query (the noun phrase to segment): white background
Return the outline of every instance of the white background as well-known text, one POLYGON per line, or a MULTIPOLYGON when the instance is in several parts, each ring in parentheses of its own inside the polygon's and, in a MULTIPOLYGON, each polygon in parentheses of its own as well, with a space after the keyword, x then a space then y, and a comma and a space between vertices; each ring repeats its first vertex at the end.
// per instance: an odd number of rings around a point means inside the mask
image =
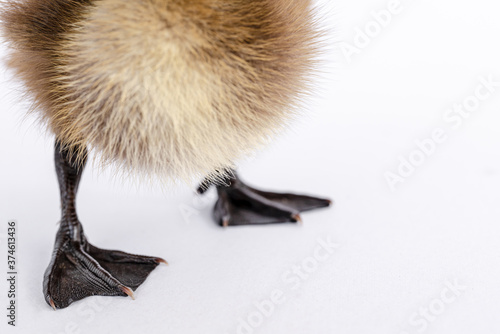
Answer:
MULTIPOLYGON (((304 226, 286 225, 221 229, 212 221, 210 213, 215 197, 201 203, 188 187, 169 191, 128 185, 90 168, 84 174, 78 198, 79 215, 90 241, 98 246, 164 257, 171 265, 158 267, 137 291, 135 302, 129 298, 88 298, 56 313, 46 305, 42 295, 42 276, 50 258, 59 215, 58 189, 53 164, 53 139, 42 131, 30 117, 23 121, 27 107, 9 73, 1 69, 0 137, 0 233, 5 233, 7 220, 15 218, 19 225, 19 264, 20 268, 18 328, 8 328, 2 310, 0 332, 47 333, 238 333, 238 327, 250 317, 253 326, 239 333, 281 334, 326 333, 498 333, 500 301, 500 131, 500 86, 458 128, 442 120, 448 109, 474 95, 482 75, 500 81, 500 5, 490 0, 462 1, 402 1, 400 13, 348 62, 341 50, 342 42, 353 44, 357 31, 374 20, 370 11, 387 8, 389 1, 339 0, 324 2, 321 12, 330 32, 323 79, 302 120, 254 160, 241 164, 241 174, 249 183, 267 189, 298 191, 333 197, 335 208, 304 214, 304 226), (419 148, 414 141, 428 139, 436 128, 442 128, 448 138, 392 192, 384 175, 398 170, 400 155, 407 158, 419 148), (340 247, 295 286, 289 282, 292 266, 310 265, 319 240, 331 239, 340 247), (284 300, 260 321, 256 304, 271 298, 274 290, 282 291, 284 300), (456 283, 463 287, 454 295, 447 286, 456 283)), ((0 297, 1 309, 5 311, 7 286, 2 278, 0 297)), ((1 259, 6 258, 5 234, 1 239, 1 259)))

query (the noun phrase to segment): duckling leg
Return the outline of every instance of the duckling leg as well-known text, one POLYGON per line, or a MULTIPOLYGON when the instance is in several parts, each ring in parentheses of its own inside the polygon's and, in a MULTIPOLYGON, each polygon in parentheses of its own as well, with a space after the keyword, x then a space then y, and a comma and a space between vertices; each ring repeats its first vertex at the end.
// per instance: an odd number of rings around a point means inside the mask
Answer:
MULTIPOLYGON (((332 205, 332 201, 328 199, 314 197, 287 193, 277 193, 258 190, 249 186, 242 182, 238 176, 233 171, 233 177, 226 179, 226 185, 217 185, 218 199, 215 205, 213 213, 216 222, 225 227, 229 226, 242 225, 286 223, 294 223, 302 221, 299 213, 319 208, 328 207, 332 205)), ((204 180, 198 189, 198 193, 203 194, 212 184, 209 180, 204 180)))
POLYGON ((55 160, 61 195, 62 216, 57 234, 51 261, 44 275, 43 288, 46 302, 55 309, 65 308, 73 302, 89 296, 99 295, 104 296, 133 296, 133 292, 144 282, 151 271, 160 263, 167 263, 163 259, 156 257, 143 256, 130 254, 118 251, 100 249, 90 244, 84 234, 82 225, 78 219, 75 207, 75 198, 80 179, 85 165, 85 161, 78 164, 74 161, 73 155, 56 143, 55 154, 55 160))

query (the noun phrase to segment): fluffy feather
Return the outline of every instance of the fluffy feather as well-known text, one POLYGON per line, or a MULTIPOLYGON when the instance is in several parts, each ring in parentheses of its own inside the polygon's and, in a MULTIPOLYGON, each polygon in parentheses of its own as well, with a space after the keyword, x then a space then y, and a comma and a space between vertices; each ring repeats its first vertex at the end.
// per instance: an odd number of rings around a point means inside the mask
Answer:
POLYGON ((11 0, 3 7, 2 20, 6 39, 12 47, 9 63, 18 73, 37 102, 36 110, 40 111, 50 128, 65 146, 76 148, 87 146, 98 152, 103 163, 117 163, 126 170, 185 180, 217 175, 216 170, 223 170, 265 143, 286 125, 307 89, 309 79, 314 67, 318 36, 309 0, 126 0, 11 0))

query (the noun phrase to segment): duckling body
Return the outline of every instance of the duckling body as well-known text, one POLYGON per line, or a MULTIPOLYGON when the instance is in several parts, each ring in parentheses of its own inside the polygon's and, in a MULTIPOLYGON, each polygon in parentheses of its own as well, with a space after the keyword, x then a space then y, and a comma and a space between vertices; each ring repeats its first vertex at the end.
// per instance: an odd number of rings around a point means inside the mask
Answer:
POLYGON ((252 224, 263 224, 300 221, 300 212, 331 205, 329 200, 300 195, 264 192, 245 185, 234 173, 235 162, 264 144, 284 127, 294 115, 303 94, 307 92, 317 53, 318 36, 310 1, 276 0, 127 0, 9 0, 2 9, 1 14, 5 40, 12 46, 8 62, 22 80, 35 102, 34 110, 56 137, 55 162, 61 194, 62 216, 53 255, 44 277, 44 293, 47 303, 55 309, 63 308, 80 299, 91 295, 133 296, 133 292, 164 259, 96 248, 88 242, 75 210, 75 197, 89 149, 94 150, 103 164, 113 163, 124 171, 169 180, 189 181, 195 178, 204 178, 199 193, 216 183, 219 197, 214 210, 215 219, 222 226, 252 224))
POLYGON ((309 1, 261 0, 257 1, 185 0, 97 0, 24 0, 13 3, 3 15, 7 38, 15 47, 9 62, 25 80, 38 105, 36 111, 41 114, 64 147, 88 147, 95 150, 104 164, 115 163, 129 172, 150 174, 171 179, 191 180, 217 174, 215 170, 222 171, 267 142, 275 133, 280 132, 293 115, 313 68, 317 38, 309 1))

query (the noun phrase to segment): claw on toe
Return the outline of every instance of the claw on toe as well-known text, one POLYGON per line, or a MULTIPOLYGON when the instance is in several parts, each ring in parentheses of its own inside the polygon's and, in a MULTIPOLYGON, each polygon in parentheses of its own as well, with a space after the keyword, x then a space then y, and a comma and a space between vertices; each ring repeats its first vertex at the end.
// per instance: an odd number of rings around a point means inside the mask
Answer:
POLYGON ((49 301, 50 305, 55 311, 57 310, 54 302, 52 299, 52 298, 49 297, 49 301))
POLYGON ((290 217, 294 220, 294 221, 299 223, 302 224, 303 224, 303 221, 300 215, 301 214, 295 214, 290 217))
POLYGON ((123 292, 129 296, 134 300, 135 300, 135 297, 133 292, 132 289, 129 288, 125 286, 121 286, 120 288, 123 292))
POLYGON ((169 263, 165 260, 161 258, 157 258, 156 260, 158 263, 162 263, 166 265, 169 265, 169 263))

